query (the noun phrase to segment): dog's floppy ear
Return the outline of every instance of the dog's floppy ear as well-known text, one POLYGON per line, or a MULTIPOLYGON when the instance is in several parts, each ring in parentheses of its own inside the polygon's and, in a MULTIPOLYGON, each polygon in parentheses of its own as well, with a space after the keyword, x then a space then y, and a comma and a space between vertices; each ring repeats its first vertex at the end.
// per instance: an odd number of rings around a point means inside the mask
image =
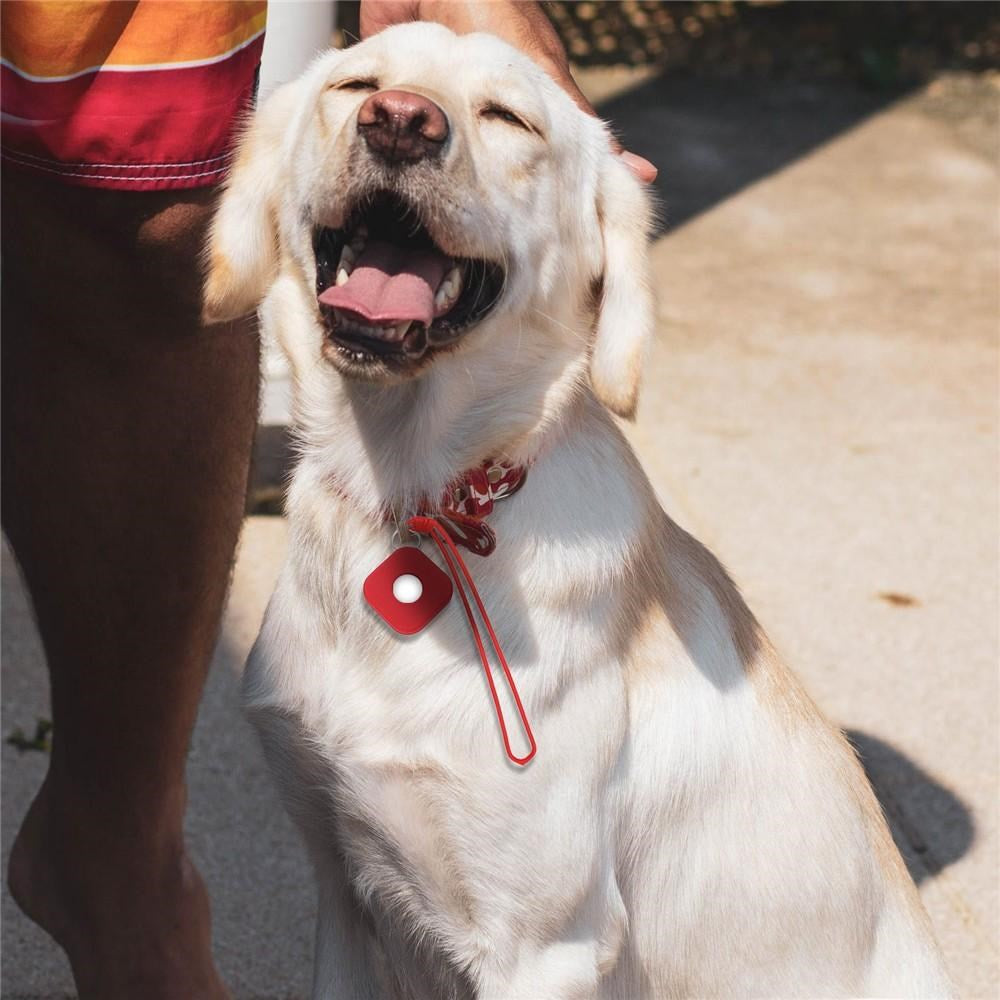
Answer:
POLYGON ((297 88, 290 83, 274 93, 250 121, 238 144, 232 168, 212 223, 206 249, 206 270, 203 294, 203 322, 214 323, 235 319, 256 309, 274 278, 277 269, 278 237, 276 216, 279 181, 282 174, 280 163, 283 136, 291 116, 297 88))
POLYGON ((651 201, 642 184, 617 157, 607 156, 602 164, 597 193, 597 213, 603 248, 603 269, 598 280, 596 325, 590 364, 591 381, 597 398, 617 415, 630 419, 635 415, 644 358, 654 325, 654 308, 648 273, 648 246, 652 223, 651 201))

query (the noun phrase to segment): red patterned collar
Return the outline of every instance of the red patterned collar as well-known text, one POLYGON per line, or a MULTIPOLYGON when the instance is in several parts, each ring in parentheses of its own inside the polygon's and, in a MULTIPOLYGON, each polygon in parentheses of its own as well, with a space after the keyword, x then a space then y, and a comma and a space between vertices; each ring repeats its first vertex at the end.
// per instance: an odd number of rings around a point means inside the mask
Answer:
MULTIPOLYGON (((416 514, 436 520, 455 543, 478 555, 489 556, 496 548, 496 535, 485 519, 492 511, 495 502, 511 496, 521 488, 527 476, 527 465, 518 465, 503 459, 488 459, 476 467, 467 470, 455 479, 444 489, 436 506, 427 500, 421 503, 416 514)), ((402 524, 405 520, 398 511, 385 507, 380 518, 386 523, 402 524)), ((334 482, 334 487, 344 499, 350 500, 350 494, 334 482)))
POLYGON ((488 556, 495 550, 496 534, 484 520, 492 511, 495 502, 513 495, 522 487, 527 475, 528 468, 502 459, 488 459, 479 466, 468 470, 451 482, 442 494, 437 511, 424 506, 420 512, 435 517, 455 543, 479 555, 488 556))

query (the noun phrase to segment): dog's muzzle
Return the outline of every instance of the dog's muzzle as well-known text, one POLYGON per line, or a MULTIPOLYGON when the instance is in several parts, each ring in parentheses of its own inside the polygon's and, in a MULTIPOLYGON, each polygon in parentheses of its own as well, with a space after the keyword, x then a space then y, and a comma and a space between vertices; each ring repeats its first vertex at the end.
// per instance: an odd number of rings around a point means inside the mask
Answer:
MULTIPOLYGON (((313 239, 316 262, 316 286, 320 311, 326 326, 332 360, 346 373, 371 378, 416 370, 436 350, 450 347, 494 308, 504 287, 504 271, 498 264, 480 259, 452 257, 440 249, 421 220, 421 210, 394 193, 383 189, 360 200, 348 214, 348 220, 341 229, 316 228, 313 239)), ((415 129, 420 121, 432 137, 441 133, 442 124, 416 114, 411 120, 415 129)), ((373 140, 378 143, 393 141, 397 153, 401 142, 394 132, 373 140)))

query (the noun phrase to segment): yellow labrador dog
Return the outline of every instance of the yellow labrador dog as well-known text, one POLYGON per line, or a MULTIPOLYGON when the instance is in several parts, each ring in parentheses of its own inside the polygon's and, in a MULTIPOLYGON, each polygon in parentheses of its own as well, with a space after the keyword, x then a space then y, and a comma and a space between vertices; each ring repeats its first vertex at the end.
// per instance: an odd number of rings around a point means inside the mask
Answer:
MULTIPOLYGON (((219 322, 259 307, 264 326, 286 351, 295 376, 295 421, 301 453, 288 498, 291 550, 245 673, 245 699, 274 773, 315 865, 319 896, 315 998, 574 998, 943 996, 951 994, 926 917, 854 753, 788 674, 717 560, 666 516, 612 417, 633 414, 653 314, 646 270, 650 209, 643 189, 611 152, 605 125, 583 113, 534 63, 494 38, 420 24, 393 28, 347 51, 327 53, 265 104, 246 132, 209 241, 205 317, 219 322), (523 723, 490 644, 495 706, 460 594, 403 636, 373 608, 365 581, 404 543, 416 547, 406 525, 415 513, 444 526, 463 553, 523 703, 523 723), (503 711, 510 740, 507 753, 495 712, 503 711)), ((452 575, 427 538, 419 552, 452 575)), ((414 600, 392 588, 397 610, 414 600)))

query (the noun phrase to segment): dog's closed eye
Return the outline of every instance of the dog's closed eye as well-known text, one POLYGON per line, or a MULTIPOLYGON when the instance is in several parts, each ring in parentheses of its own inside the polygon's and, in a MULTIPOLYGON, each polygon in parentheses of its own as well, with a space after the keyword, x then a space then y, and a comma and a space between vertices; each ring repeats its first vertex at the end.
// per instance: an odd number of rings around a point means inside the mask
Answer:
POLYGON ((540 130, 535 126, 505 106, 491 102, 481 108, 479 114, 482 119, 501 121, 518 128, 541 136, 540 130))
POLYGON ((379 88, 378 80, 373 77, 365 77, 361 78, 349 78, 330 84, 327 89, 333 90, 356 91, 377 91, 379 88))

